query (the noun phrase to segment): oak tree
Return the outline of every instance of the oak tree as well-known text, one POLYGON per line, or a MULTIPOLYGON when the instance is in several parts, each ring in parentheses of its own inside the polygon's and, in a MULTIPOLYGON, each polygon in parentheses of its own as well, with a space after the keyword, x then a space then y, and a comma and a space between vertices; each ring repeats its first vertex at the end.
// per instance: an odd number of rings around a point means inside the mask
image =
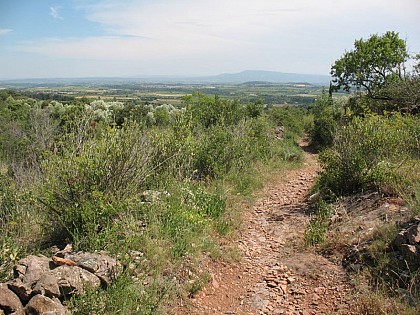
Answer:
POLYGON ((336 90, 342 89, 349 92, 351 88, 365 89, 369 97, 373 98, 377 97, 376 92, 385 87, 390 83, 401 80, 404 76, 404 65, 409 56, 405 40, 399 38, 398 33, 390 31, 381 36, 376 34, 370 36, 367 40, 362 39, 354 41, 354 50, 346 51, 340 59, 336 60, 331 69, 331 74, 333 78, 333 89, 336 90))

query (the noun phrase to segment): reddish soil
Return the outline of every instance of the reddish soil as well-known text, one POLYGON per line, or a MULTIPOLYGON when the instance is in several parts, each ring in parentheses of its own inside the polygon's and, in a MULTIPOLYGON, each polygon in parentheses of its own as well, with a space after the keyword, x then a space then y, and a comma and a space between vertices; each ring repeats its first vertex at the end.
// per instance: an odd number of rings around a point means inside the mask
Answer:
POLYGON ((202 267, 212 275, 212 280, 181 309, 176 311, 177 314, 326 314, 352 314, 350 293, 352 289, 346 278, 346 274, 342 267, 317 254, 314 250, 304 245, 304 233, 310 217, 307 199, 319 168, 316 155, 305 149, 305 163, 302 168, 288 171, 277 176, 276 180, 268 184, 253 207, 244 213, 243 225, 237 243, 241 257, 239 262, 229 263, 214 261, 202 267))

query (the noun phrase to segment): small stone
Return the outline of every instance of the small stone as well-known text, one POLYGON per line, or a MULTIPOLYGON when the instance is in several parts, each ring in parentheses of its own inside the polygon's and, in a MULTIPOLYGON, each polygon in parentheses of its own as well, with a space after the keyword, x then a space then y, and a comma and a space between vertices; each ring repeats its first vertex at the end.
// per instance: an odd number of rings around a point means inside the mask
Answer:
POLYGON ((32 294, 32 290, 31 285, 27 283, 23 283, 21 279, 17 278, 8 283, 8 287, 24 302, 30 301, 29 300, 32 294))
POLYGON ((287 292, 287 287, 288 289, 287 285, 283 284, 281 284, 279 285, 283 292, 284 293, 286 294, 287 292))
POLYGON ((0 284, 0 310, 4 310, 7 314, 23 314, 23 306, 20 300, 16 294, 12 291, 10 290, 6 284, 0 284))
POLYGON ((420 243, 420 224, 416 224, 409 227, 406 232, 406 236, 409 242, 409 244, 414 245, 420 243))
POLYGON ((26 314, 33 315, 53 314, 56 315, 70 315, 69 310, 61 304, 61 302, 57 299, 52 299, 42 295, 35 295, 29 302, 25 308, 26 314))
POLYGON ((218 282, 216 281, 218 280, 213 279, 212 284, 212 286, 216 289, 218 289, 220 286, 218 282))

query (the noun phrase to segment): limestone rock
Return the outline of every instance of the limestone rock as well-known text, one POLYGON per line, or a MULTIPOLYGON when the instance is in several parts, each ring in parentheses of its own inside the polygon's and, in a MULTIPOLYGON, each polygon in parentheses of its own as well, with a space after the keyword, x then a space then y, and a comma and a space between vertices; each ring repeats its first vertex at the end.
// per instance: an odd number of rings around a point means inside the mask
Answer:
POLYGON ((41 255, 35 256, 31 255, 18 261, 14 268, 15 278, 21 279, 23 283, 26 283, 31 285, 38 281, 41 277, 43 273, 53 268, 52 262, 48 257, 41 255))
POLYGON ((401 247, 401 245, 409 243, 408 242, 408 240, 406 236, 406 232, 407 231, 403 230, 398 233, 393 242, 393 245, 397 247, 397 248, 401 247))
POLYGON ((78 267, 82 268, 96 275, 100 279, 103 286, 106 287, 110 285, 122 271, 122 268, 120 264, 116 259, 109 256, 105 254, 89 253, 82 253, 78 253, 65 255, 65 258, 77 263, 78 267))
POLYGON ((56 297, 56 298, 60 297, 61 294, 59 285, 57 281, 59 280, 57 277, 51 274, 44 274, 38 282, 33 289, 34 294, 41 294, 51 298, 56 297))
POLYGON ((310 196, 309 195, 308 201, 310 204, 314 204, 318 202, 320 199, 320 192, 317 192, 315 193, 310 196))
POLYGON ((408 262, 412 264, 420 264, 420 247, 415 245, 407 244, 402 244, 400 248, 403 256, 407 261, 408 262))
POLYGON ((93 274, 83 269, 76 266, 72 267, 72 266, 63 265, 53 270, 46 272, 37 283, 34 288, 34 293, 41 294, 52 297, 68 297, 72 295, 80 295, 84 293, 87 288, 98 288, 100 285, 100 279, 93 274))
POLYGON ((0 284, 0 310, 4 312, 6 314, 23 315, 23 306, 21 302, 16 294, 10 290, 6 284, 0 284))
POLYGON ((52 299, 48 297, 41 295, 35 295, 29 302, 26 306, 25 309, 27 315, 70 315, 69 310, 60 303, 60 300, 56 299, 52 299))
POLYGON ((122 271, 121 264, 115 259, 104 253, 72 253, 72 247, 68 245, 65 249, 56 252, 52 259, 42 255, 31 255, 19 261, 14 268, 14 273, 15 279, 5 284, 0 284, 0 315, 5 314, 23 315, 25 311, 28 314, 69 314, 68 310, 62 306, 59 299, 64 300, 74 295, 79 296, 85 293, 87 289, 96 289, 100 287, 102 282, 103 286, 109 286, 122 271))
POLYGON ((413 225, 407 229, 406 233, 405 233, 408 240, 409 244, 414 245, 420 243, 420 224, 417 224, 413 225))
POLYGON ((23 283, 21 279, 18 278, 8 282, 8 285, 9 289, 13 291, 23 302, 28 302, 32 295, 32 288, 31 284, 23 283))
POLYGON ((279 140, 283 140, 285 131, 285 128, 282 126, 280 126, 276 128, 275 131, 276 138, 279 140))
POLYGON ((170 196, 170 193, 166 191, 160 192, 162 191, 147 190, 143 192, 142 193, 140 197, 142 202, 151 203, 153 203, 161 200, 163 198, 161 197, 166 197, 170 196))
POLYGON ((8 283, 8 287, 14 292, 15 292, 22 301, 25 302, 29 301, 32 295, 32 289, 36 282, 41 278, 44 273, 50 270, 50 268, 54 268, 52 261, 48 257, 41 255, 36 256, 30 255, 18 261, 18 262, 14 267, 14 271, 15 279, 8 283))
POLYGON ((400 250, 403 257, 410 265, 420 265, 420 223, 416 222, 411 224, 408 228, 402 230, 396 237, 393 242, 393 245, 397 247, 400 250))

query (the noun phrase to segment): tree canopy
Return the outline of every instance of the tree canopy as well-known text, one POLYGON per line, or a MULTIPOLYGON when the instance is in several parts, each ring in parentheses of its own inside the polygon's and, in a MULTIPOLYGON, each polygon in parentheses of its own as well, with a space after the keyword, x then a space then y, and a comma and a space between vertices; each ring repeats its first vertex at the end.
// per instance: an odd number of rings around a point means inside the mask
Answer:
POLYGON ((403 39, 400 39, 398 33, 390 31, 381 36, 376 34, 370 36, 367 40, 362 39, 354 41, 354 50, 346 51, 340 59, 336 60, 331 69, 331 74, 333 78, 333 83, 332 88, 335 90, 343 89, 348 92, 352 87, 365 89, 370 97, 375 98, 375 92, 385 87, 389 83, 397 81, 402 79, 404 75, 404 65, 409 56, 406 43, 403 39))

